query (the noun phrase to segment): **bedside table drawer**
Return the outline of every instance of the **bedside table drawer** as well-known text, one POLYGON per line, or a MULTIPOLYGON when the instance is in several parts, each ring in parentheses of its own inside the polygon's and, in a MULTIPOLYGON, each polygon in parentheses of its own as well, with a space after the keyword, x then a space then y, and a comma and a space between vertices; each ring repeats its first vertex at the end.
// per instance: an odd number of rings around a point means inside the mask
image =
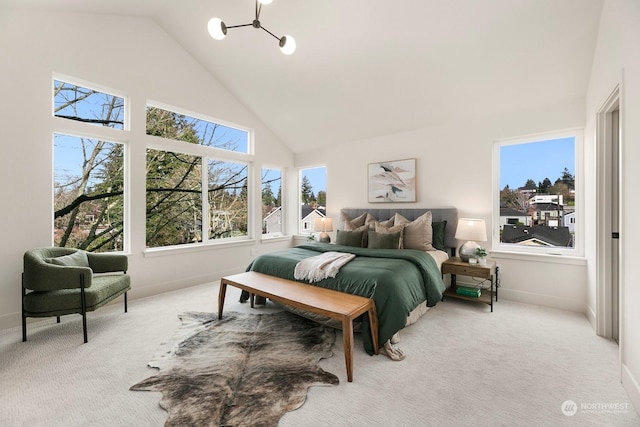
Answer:
POLYGON ((444 263, 442 266, 442 272, 445 274, 457 274, 487 279, 491 278, 492 273, 491 268, 475 266, 473 265, 464 265, 456 264, 458 265, 444 263))

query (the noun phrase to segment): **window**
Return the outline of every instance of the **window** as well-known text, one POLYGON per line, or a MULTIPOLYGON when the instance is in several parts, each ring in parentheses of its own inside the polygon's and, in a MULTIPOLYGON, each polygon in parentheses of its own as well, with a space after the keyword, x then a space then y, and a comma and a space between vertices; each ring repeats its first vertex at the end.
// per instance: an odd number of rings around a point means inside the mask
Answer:
POLYGON ((495 212, 499 212, 494 219, 494 240, 496 249, 545 253, 558 253, 575 254, 579 253, 580 231, 574 224, 580 223, 580 207, 582 203, 579 190, 581 186, 579 171, 581 167, 580 158, 582 139, 581 133, 574 131, 496 142, 494 154, 496 156, 497 174, 494 180, 495 196, 495 212))
POLYGON ((326 166, 318 166, 320 167, 300 168, 300 218, 299 233, 308 235, 313 232, 314 219, 326 216, 326 166))
POLYGON ((283 235, 282 206, 282 170, 263 168, 261 172, 262 192, 262 235, 283 235))
POLYGON ((147 123, 146 134, 191 143, 236 152, 249 153, 249 132, 196 118, 175 112, 147 105, 147 123))
POLYGON ((125 129, 124 98, 59 80, 53 80, 53 115, 59 118, 85 123, 77 127, 81 130, 75 135, 54 131, 53 139, 54 149, 54 213, 53 242, 54 246, 77 248, 95 252, 124 251, 125 211, 124 193, 125 189, 125 147, 123 143, 111 141, 95 136, 101 134, 100 129, 92 126, 108 127, 121 130, 125 129), (86 123, 86 135, 82 134, 86 123))
POLYGON ((146 243, 147 247, 154 247, 175 245, 198 242, 202 242, 202 157, 153 149, 148 149, 146 163, 146 243))
POLYGON ((54 116, 67 119, 87 123, 98 126, 104 126, 113 128, 123 130, 125 125, 124 120, 124 98, 102 92, 62 81, 54 80, 54 116))
POLYGON ((249 163, 224 158, 219 151, 211 151, 211 156, 202 154, 201 146, 233 151, 247 149, 248 133, 155 107, 147 107, 147 134, 159 137, 156 147, 147 149, 146 246, 152 248, 179 245, 209 241, 244 237, 248 236, 249 198, 249 188, 248 183, 249 163), (160 138, 184 141, 183 150, 164 150, 159 146, 166 145, 160 138))

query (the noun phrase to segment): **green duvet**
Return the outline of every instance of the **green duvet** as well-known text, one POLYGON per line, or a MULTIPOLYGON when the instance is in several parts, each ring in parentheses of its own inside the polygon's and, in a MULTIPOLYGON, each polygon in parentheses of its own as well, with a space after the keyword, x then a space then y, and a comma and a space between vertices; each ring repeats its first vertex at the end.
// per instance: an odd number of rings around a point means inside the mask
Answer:
MULTIPOLYGON (((405 326, 408 314, 425 300, 428 306, 432 306, 441 300, 445 287, 441 275, 433 258, 425 252, 410 249, 398 250, 361 248, 321 243, 302 244, 289 249, 262 255, 256 258, 247 269, 295 281, 294 270, 297 263, 304 259, 327 251, 348 252, 357 255, 354 259, 342 267, 335 278, 329 278, 309 285, 322 287, 371 298, 375 301, 378 318, 380 344, 384 343, 405 326)), ((365 349, 369 354, 373 354, 373 347, 370 336, 368 320, 364 319, 362 323, 362 335, 365 349)))

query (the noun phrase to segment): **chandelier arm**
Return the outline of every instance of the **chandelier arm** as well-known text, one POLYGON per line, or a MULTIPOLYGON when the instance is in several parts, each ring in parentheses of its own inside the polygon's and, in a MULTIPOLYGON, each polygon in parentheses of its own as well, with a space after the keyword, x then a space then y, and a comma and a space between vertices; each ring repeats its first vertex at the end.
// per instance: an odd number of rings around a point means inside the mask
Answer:
POLYGON ((259 28, 261 28, 266 32, 275 38, 275 39, 280 40, 281 38, 275 35, 271 32, 262 26, 259 28))
POLYGON ((234 28, 244 27, 248 26, 252 26, 254 24, 252 23, 247 23, 249 24, 245 24, 230 26, 226 26, 227 29, 234 28))
POLYGON ((257 0, 256 0, 256 4, 255 19, 258 20, 259 20, 259 16, 261 12, 262 4, 257 0))

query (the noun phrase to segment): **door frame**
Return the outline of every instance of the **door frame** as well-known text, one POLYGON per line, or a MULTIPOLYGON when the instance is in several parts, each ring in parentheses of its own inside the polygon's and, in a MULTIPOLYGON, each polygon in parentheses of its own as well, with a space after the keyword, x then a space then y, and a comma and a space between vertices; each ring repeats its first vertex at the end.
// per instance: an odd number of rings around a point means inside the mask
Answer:
MULTIPOLYGON (((621 85, 617 84, 597 113, 596 130, 596 265, 596 334, 611 339, 613 332, 612 284, 611 279, 612 268, 611 259, 612 240, 611 236, 612 230, 611 204, 612 200, 610 193, 612 174, 611 132, 612 126, 611 122, 612 112, 619 109, 619 138, 618 169, 619 195, 623 194, 624 183, 623 178, 623 120, 624 120, 621 85)), ((621 250, 623 245, 624 233, 623 198, 619 196, 619 226, 620 238, 618 242, 619 251, 618 264, 619 268, 618 283, 618 332, 620 348, 622 346, 623 308, 623 254, 621 250)))

